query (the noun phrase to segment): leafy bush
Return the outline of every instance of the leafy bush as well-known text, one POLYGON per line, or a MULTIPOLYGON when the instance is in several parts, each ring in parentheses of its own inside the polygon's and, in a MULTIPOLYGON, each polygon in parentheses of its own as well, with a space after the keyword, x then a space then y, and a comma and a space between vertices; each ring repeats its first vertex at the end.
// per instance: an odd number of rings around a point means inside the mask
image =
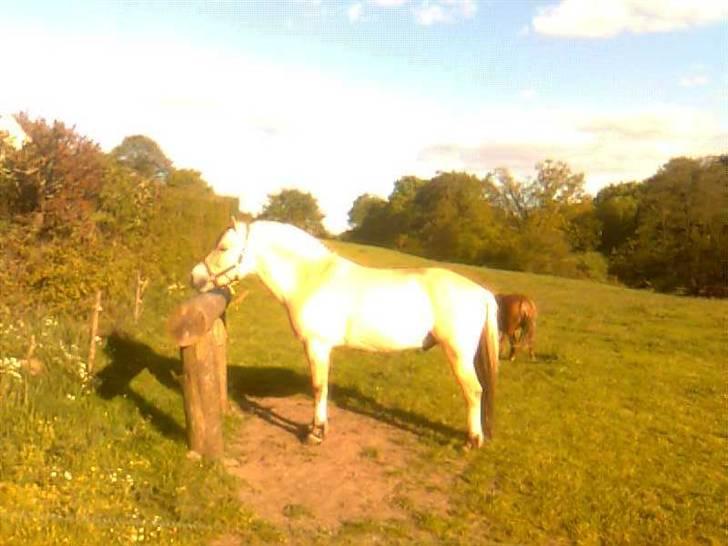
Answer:
MULTIPOLYGON (((3 146, 0 164, 0 196, 5 198, 0 213, 0 289, 3 295, 0 305, 17 309, 40 309, 57 314, 77 314, 79 307, 88 308, 95 290, 103 289, 106 309, 123 316, 132 304, 137 274, 160 283, 178 282, 185 279, 192 264, 209 249, 217 235, 237 210, 237 199, 215 196, 195 171, 173 171, 169 177, 176 184, 170 187, 155 176, 150 178, 101 151, 96 144, 58 122, 33 121, 21 116, 21 122, 33 140, 19 151, 3 146)), ((156 158, 170 168, 172 163, 156 158)))

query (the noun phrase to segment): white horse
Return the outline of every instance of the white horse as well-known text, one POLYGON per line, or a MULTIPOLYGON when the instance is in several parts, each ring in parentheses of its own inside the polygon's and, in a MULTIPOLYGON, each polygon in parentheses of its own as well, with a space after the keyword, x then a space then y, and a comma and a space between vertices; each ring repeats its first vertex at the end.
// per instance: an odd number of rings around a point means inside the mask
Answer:
POLYGON ((330 353, 334 347, 345 346, 371 351, 389 351, 416 348, 428 349, 437 344, 442 346, 464 395, 468 414, 469 445, 480 447, 484 442, 483 423, 487 438, 492 437, 494 402, 498 362, 498 342, 497 305, 493 294, 471 281, 449 270, 437 268, 407 269, 382 269, 365 267, 336 255, 317 239, 291 225, 266 221, 242 223, 233 219, 232 225, 221 234, 215 247, 203 261, 194 266, 191 275, 191 284, 200 291, 226 286, 250 274, 256 274, 286 308, 294 332, 303 343, 310 367, 314 397, 314 415, 307 439, 311 443, 320 443, 328 429, 327 406, 330 353))

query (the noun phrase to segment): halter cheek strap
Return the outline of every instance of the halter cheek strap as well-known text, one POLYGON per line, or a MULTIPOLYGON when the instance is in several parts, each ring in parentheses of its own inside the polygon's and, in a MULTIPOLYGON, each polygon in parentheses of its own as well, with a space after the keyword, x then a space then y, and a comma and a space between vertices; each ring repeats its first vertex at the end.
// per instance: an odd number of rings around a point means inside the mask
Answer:
MULTIPOLYGON (((237 267, 242 263, 244 251, 241 251, 238 258, 237 262, 218 273, 214 273, 210 267, 207 256, 203 261, 208 276, 216 288, 220 288, 224 286, 219 284, 218 279, 223 276, 227 276, 229 272, 237 267)), ((228 281, 227 285, 229 285, 232 280, 228 277, 228 281)))
POLYGON ((248 248, 248 241, 250 234, 249 225, 246 233, 245 242, 243 248, 240 252, 237 262, 217 274, 213 272, 208 262, 208 257, 205 257, 202 263, 204 264, 208 276, 216 288, 220 288, 227 286, 232 289, 230 283, 234 281, 228 277, 228 285, 220 285, 217 280, 224 275, 227 276, 227 273, 239 266, 242 262, 245 250, 248 248))

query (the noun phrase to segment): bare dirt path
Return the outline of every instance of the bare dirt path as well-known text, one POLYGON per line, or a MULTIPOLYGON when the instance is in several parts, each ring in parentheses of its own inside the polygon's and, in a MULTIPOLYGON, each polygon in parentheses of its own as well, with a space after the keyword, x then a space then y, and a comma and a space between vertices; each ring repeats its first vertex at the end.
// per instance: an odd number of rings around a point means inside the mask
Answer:
POLYGON ((415 506, 417 510, 444 514, 448 508, 448 491, 457 474, 451 468, 440 473, 420 473, 411 471, 418 463, 418 445, 413 434, 365 416, 329 404, 331 430, 325 442, 318 446, 305 446, 300 439, 301 431, 311 418, 312 402, 310 398, 298 394, 286 397, 251 397, 247 398, 250 411, 234 438, 229 439, 228 458, 224 461, 228 471, 241 479, 240 500, 260 517, 281 528, 296 531, 308 529, 326 529, 334 532, 343 522, 361 520, 394 520, 407 518, 404 506, 415 506))

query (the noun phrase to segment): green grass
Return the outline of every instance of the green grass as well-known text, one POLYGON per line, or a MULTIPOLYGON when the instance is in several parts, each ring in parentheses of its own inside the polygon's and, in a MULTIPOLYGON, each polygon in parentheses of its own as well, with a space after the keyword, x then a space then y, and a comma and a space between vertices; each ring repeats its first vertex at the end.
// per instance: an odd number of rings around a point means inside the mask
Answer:
MULTIPOLYGON (((444 471, 457 475, 450 496, 451 511, 436 515, 403 500, 410 517, 404 524, 372 521, 350 522, 334 535, 296 536, 298 542, 323 544, 400 543, 651 544, 718 544, 727 543, 725 507, 727 498, 726 345, 728 302, 666 296, 595 283, 464 266, 451 267, 496 291, 518 291, 530 294, 539 306, 535 363, 524 359, 502 364, 497 399, 496 439, 477 452, 463 452, 465 418, 462 398, 440 351, 370 354, 337 348, 333 355, 331 402, 417 433, 421 455, 408 471, 415 480, 418 474, 444 471)), ((170 370, 178 366, 174 347, 164 334, 164 318, 182 296, 150 291, 144 321, 127 336, 108 337, 102 356, 101 384, 92 392, 85 391, 76 372, 82 351, 68 348, 84 344, 71 325, 20 327, 0 338, 0 356, 23 356, 26 330, 33 329, 42 341, 38 354, 50 370, 41 378, 0 376, 0 544, 126 544, 142 535, 151 543, 199 544, 224 533, 242 536, 245 543, 268 543, 284 539, 284 531, 252 517, 254 507, 237 505, 234 482, 217 467, 185 459, 182 401, 170 370)), ((285 396, 308 391, 308 374, 300 344, 292 336, 285 311, 256 280, 242 283, 251 292, 243 304, 229 313, 231 390, 251 394, 285 396)), ((420 266, 430 262, 383 249, 333 242, 335 250, 363 264, 387 266, 420 266)), ((362 452, 362 456, 387 464, 376 452, 362 452)), ((304 508, 291 506, 293 515, 305 514, 304 508)), ((335 430, 327 441, 336 442, 335 430)))

